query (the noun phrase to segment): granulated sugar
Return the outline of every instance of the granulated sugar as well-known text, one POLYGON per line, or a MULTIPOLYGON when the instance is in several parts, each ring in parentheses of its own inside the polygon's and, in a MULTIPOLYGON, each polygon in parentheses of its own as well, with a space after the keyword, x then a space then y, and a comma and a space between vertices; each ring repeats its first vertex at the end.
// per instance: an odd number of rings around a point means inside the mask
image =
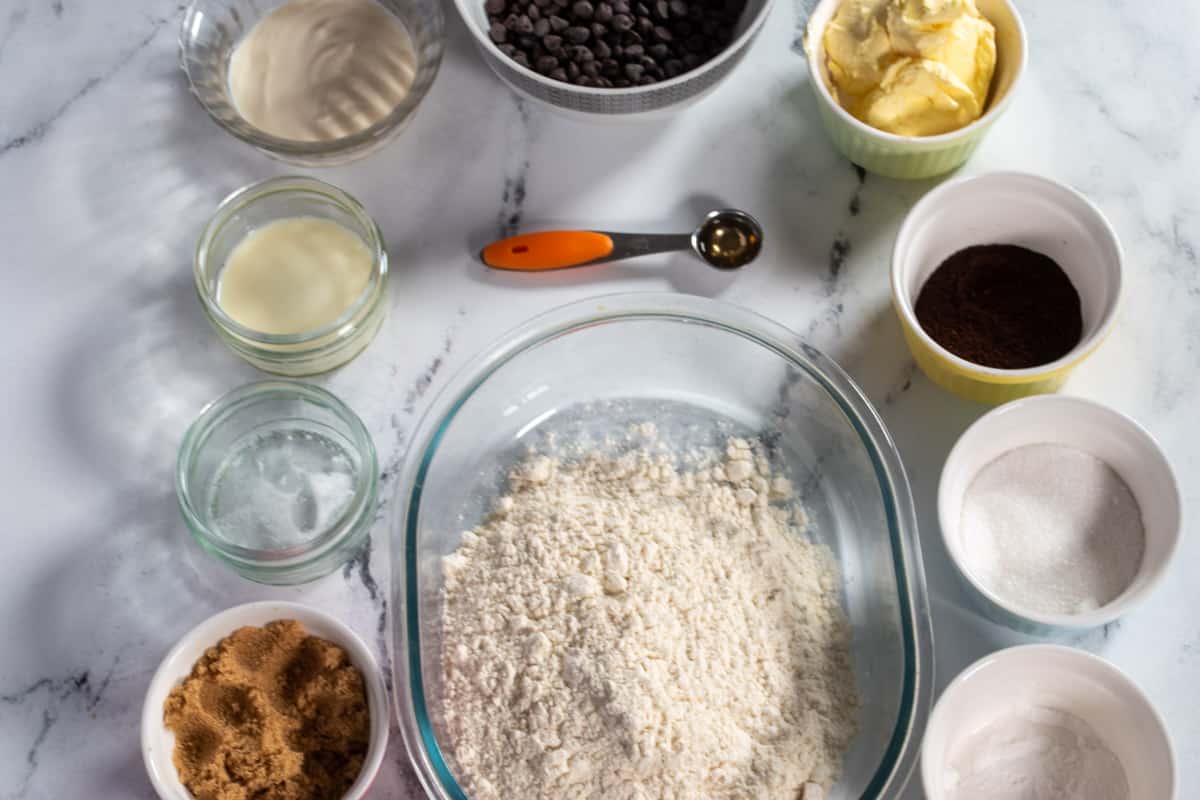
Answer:
POLYGON ((803 537, 804 513, 789 506, 790 485, 736 438, 713 466, 680 473, 669 457, 639 449, 615 459, 591 453, 569 463, 538 456, 516 469, 490 520, 464 535, 460 548, 444 560, 443 727, 452 760, 471 800, 706 800, 820 798, 840 773, 842 754, 853 734, 857 702, 848 650, 850 633, 838 599, 839 582, 831 552, 803 537))
POLYGON ((1094 610, 1116 599, 1132 582, 1140 569, 1144 547, 1144 531, 1140 508, 1128 486, 1109 465, 1086 452, 1059 444, 1037 444, 1013 449, 984 467, 970 485, 963 501, 960 536, 967 568, 981 583, 1014 605, 1043 613, 1072 614, 1094 610))

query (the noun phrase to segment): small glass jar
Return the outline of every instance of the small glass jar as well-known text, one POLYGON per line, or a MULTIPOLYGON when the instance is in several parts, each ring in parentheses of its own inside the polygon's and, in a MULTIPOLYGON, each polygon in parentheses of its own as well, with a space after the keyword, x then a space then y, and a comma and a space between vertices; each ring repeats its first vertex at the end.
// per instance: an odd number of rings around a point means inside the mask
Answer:
POLYGON ((199 298, 209 320, 227 346, 246 361, 264 371, 289 376, 312 375, 334 369, 359 354, 377 333, 386 314, 387 255, 380 229, 359 202, 337 187, 309 177, 291 176, 267 179, 235 191, 222 202, 199 239, 194 264, 194 275, 199 298), (298 217, 317 217, 335 221, 359 237, 371 253, 373 261, 369 281, 356 301, 334 322, 316 330, 297 334, 268 334, 245 327, 226 314, 217 299, 221 273, 232 250, 252 231, 274 221, 298 217))
POLYGON ((177 463, 176 492, 182 515, 197 543, 244 577, 265 584, 287 585, 308 582, 329 573, 353 557, 365 541, 377 512, 378 463, 371 437, 358 416, 335 396, 321 388, 294 381, 270 380, 242 386, 209 404, 189 428, 182 443, 177 463))

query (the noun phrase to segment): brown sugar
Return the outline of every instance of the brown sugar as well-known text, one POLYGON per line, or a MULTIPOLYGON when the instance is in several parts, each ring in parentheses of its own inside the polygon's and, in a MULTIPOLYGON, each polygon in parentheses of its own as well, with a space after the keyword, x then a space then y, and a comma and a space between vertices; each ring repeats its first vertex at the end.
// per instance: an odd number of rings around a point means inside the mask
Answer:
POLYGON ((242 627, 207 651, 196 664, 190 676, 171 692, 164 705, 165 725, 177 735, 173 761, 186 788, 198 800, 340 800, 360 773, 369 742, 370 716, 362 675, 339 645, 311 635, 296 620, 278 620, 261 627, 242 627))

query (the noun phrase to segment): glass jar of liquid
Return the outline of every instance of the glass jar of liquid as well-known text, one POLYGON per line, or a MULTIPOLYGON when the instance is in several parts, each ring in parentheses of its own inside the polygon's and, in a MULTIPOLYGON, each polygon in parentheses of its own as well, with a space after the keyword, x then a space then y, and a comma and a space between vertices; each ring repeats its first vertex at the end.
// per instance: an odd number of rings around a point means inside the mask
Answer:
POLYGON ((387 256, 381 231, 362 205, 344 191, 316 179, 292 176, 270 179, 244 187, 224 199, 199 239, 193 270, 200 301, 213 327, 234 353, 264 371, 291 376, 313 375, 339 367, 362 351, 379 330, 386 312, 387 256))
POLYGON ((269 379, 238 388, 208 405, 190 427, 181 445, 176 470, 176 496, 185 522, 200 546, 247 579, 281 586, 302 583, 326 575, 350 559, 362 548, 377 514, 378 461, 371 437, 358 416, 330 392, 304 383, 269 379))

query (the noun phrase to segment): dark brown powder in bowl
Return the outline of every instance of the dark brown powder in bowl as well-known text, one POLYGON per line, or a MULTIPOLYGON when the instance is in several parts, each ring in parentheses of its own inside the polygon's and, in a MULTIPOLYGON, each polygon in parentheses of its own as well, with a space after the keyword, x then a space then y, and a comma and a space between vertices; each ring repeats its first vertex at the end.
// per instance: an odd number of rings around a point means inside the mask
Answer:
POLYGON ((1079 295, 1066 273, 1049 257, 1021 246, 1002 244, 972 246, 952 254, 932 274, 921 289, 914 308, 920 327, 941 346, 971 363, 999 369, 1024 369, 1048 364, 1068 354, 1081 340, 1083 327, 1079 295))
POLYGON ((205 652, 185 681, 171 692, 164 706, 166 726, 177 735, 173 761, 186 788, 199 800, 340 800, 360 773, 369 743, 370 717, 363 677, 340 646, 311 635, 296 620, 278 620, 260 628, 242 627, 205 652))

